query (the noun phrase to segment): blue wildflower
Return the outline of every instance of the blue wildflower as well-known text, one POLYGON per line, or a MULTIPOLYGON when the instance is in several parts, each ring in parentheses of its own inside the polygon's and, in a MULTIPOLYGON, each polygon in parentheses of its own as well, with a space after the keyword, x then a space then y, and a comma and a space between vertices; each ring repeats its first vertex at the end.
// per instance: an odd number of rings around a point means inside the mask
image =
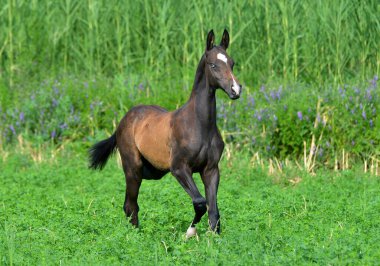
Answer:
POLYGON ((298 111, 297 114, 298 119, 301 120, 303 119, 303 116, 301 111, 298 111))
POLYGON ((375 88, 377 87, 378 76, 376 74, 372 80, 371 79, 371 83, 374 89, 375 88))
POLYGON ((25 118, 24 113, 25 112, 20 112, 19 117, 19 119, 22 123, 24 120, 24 116, 25 118))
POLYGON ((10 125, 9 128, 14 136, 15 134, 16 136, 16 132, 15 129, 13 125, 10 125))
POLYGON ((63 130, 69 127, 68 126, 66 123, 62 123, 59 127, 63 130))

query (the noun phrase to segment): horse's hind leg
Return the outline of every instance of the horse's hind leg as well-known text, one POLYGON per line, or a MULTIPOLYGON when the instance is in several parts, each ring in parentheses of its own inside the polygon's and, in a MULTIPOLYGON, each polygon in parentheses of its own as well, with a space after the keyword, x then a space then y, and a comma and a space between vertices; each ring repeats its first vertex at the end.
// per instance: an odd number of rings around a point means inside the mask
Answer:
POLYGON ((195 214, 194 218, 186 234, 188 238, 189 237, 194 236, 196 233, 195 225, 200 221, 202 217, 207 211, 206 200, 200 193, 193 179, 191 170, 187 167, 182 167, 178 168, 173 168, 171 172, 176 177, 178 181, 185 190, 190 196, 192 200, 194 208, 195 214))
POLYGON ((139 190, 141 183, 142 182, 137 180, 133 177, 131 177, 126 175, 126 192, 124 204, 124 211, 128 219, 130 216, 130 220, 131 224, 137 227, 138 225, 138 217, 139 207, 137 202, 139 190))
POLYGON ((139 207, 137 202, 138 198, 139 190, 142 180, 141 175, 142 164, 138 157, 132 158, 129 156, 121 155, 122 159, 123 169, 125 174, 126 186, 126 191, 124 204, 123 208, 127 218, 131 217, 130 218, 131 225, 138 226, 138 217, 139 207))

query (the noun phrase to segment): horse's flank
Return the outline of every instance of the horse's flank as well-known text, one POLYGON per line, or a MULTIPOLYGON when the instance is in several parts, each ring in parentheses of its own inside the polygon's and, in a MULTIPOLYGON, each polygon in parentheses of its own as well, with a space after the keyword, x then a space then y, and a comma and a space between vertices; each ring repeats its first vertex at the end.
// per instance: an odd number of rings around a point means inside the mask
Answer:
MULTIPOLYGON (((135 145, 144 158, 152 164, 156 168, 160 170, 169 170, 171 159, 171 137, 172 133, 171 120, 172 113, 158 106, 136 106, 130 110, 129 117, 133 117, 133 121, 127 121, 121 123, 117 131, 117 134, 122 137, 117 139, 121 140, 126 134, 127 131, 131 130, 132 136, 134 136, 135 145), (129 126, 125 128, 124 124, 129 126)), ((122 120, 128 120, 127 115, 122 120)))

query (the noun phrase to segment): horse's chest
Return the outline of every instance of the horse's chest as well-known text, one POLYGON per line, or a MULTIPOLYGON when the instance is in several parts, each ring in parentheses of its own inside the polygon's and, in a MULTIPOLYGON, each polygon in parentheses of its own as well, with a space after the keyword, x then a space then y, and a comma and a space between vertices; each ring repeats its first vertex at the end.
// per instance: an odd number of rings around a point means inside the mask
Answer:
POLYGON ((219 160, 221 156, 223 150, 224 144, 222 140, 219 136, 213 136, 213 137, 208 139, 210 140, 206 142, 203 142, 203 145, 199 148, 199 152, 196 155, 196 160, 197 164, 202 165, 205 163, 217 163, 219 160))

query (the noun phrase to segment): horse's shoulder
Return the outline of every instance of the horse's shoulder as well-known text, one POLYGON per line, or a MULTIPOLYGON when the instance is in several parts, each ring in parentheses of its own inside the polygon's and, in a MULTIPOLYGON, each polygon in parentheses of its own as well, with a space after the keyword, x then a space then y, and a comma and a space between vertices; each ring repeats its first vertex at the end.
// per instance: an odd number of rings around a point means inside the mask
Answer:
POLYGON ((213 136, 211 140, 211 146, 209 150, 209 160, 217 164, 219 161, 221 156, 224 149, 224 142, 222 137, 218 130, 217 130, 213 136))

